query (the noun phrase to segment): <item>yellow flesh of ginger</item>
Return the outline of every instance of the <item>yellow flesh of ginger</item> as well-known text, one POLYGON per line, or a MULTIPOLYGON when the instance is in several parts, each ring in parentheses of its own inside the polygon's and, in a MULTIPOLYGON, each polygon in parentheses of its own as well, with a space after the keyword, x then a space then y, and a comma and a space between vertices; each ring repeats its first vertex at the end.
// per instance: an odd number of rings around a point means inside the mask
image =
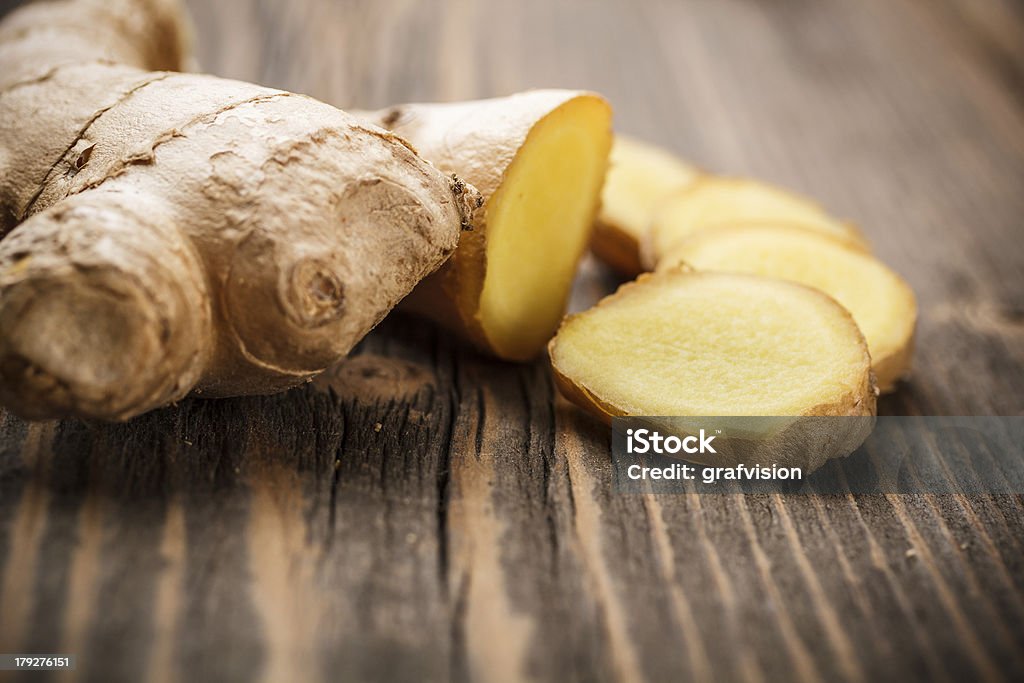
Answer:
POLYGON ((589 311, 570 317, 551 346, 552 362, 559 373, 620 413, 630 415, 777 416, 814 414, 819 407, 848 400, 865 386, 869 360, 864 340, 848 313, 831 299, 811 289, 778 280, 739 275, 674 271, 643 277, 589 311))
POLYGON ((863 238, 854 227, 830 217, 818 204, 777 188, 750 180, 719 177, 708 177, 673 195, 661 203, 651 225, 648 260, 652 266, 674 246, 687 237, 698 231, 724 225, 754 222, 766 222, 792 224, 841 239, 866 249, 863 238))
POLYGON ((639 241, 648 228, 655 208, 668 194, 686 187, 700 176, 696 169, 657 147, 616 134, 610 157, 610 164, 602 194, 601 221, 622 231, 639 241))
MULTIPOLYGON (((866 338, 873 360, 877 363, 900 353, 911 342, 916 316, 916 305, 913 292, 902 279, 874 257, 852 249, 832 239, 800 228, 759 226, 728 228, 700 233, 682 243, 662 259, 662 263, 670 267, 683 261, 697 269, 751 274, 785 279, 819 289, 835 299, 850 312, 866 338)), ((897 378, 879 377, 879 383, 885 387, 897 378)))
POLYGON ((586 98, 572 100, 547 116, 532 129, 530 134, 507 171, 505 180, 487 204, 486 277, 480 298, 479 321, 492 347, 503 357, 513 359, 532 358, 553 335, 565 311, 577 262, 588 240, 598 195, 606 168, 605 159, 609 120, 606 106, 586 98))

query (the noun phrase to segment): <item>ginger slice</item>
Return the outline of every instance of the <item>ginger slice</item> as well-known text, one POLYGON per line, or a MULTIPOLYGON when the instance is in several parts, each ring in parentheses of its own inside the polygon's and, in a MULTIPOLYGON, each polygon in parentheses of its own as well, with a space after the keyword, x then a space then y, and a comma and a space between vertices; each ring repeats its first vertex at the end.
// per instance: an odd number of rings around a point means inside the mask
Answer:
POLYGON ((867 340, 877 381, 881 392, 891 391, 899 379, 908 374, 910 368, 917 308, 913 292, 904 280, 877 259, 826 236, 802 228, 781 226, 735 226, 701 232, 682 242, 662 258, 658 268, 670 268, 683 262, 699 270, 745 273, 780 278, 816 288, 834 298, 850 312, 867 340))
POLYGON ((850 454, 870 432, 877 401, 866 342, 847 310, 821 292, 786 281, 746 275, 694 272, 677 268, 639 277, 585 312, 568 317, 549 347, 556 383, 564 396, 608 422, 614 416, 728 416, 861 417, 865 420, 793 420, 781 429, 777 422, 763 433, 749 433, 717 443, 732 446, 703 461, 698 455, 686 458, 711 464, 731 462, 797 464, 812 470, 829 458, 850 454))
POLYGON ((810 200, 764 183, 747 179, 707 176, 665 199, 656 211, 645 239, 641 246, 643 262, 652 269, 663 255, 681 240, 698 231, 725 225, 753 222, 783 223, 796 225, 844 240, 852 246, 867 251, 868 245, 856 227, 829 216, 822 207, 810 200))
POLYGON ((689 187, 700 175, 698 169, 660 148, 620 134, 616 134, 610 156, 610 163, 601 198, 602 202, 591 243, 591 248, 597 256, 624 275, 633 277, 644 270, 640 257, 640 244, 659 203, 674 192, 689 187))

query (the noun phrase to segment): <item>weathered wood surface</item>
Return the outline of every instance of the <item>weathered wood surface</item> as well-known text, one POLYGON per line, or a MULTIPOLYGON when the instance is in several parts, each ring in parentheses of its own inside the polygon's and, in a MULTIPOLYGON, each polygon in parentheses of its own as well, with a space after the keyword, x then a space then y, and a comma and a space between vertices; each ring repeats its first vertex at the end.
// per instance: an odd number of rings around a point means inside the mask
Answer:
MULTIPOLYGON (((610 491, 607 430, 555 398, 545 365, 509 366, 482 358, 425 323, 393 316, 362 344, 356 357, 316 383, 276 397, 187 402, 120 426, 66 422, 28 425, 7 415, 0 426, 0 652, 74 652, 79 666, 67 679, 96 680, 735 680, 1020 679, 1024 672, 1024 505, 1020 496, 622 496, 610 491)), ((919 294, 922 313, 915 379, 880 405, 886 414, 1022 414, 1024 404, 1024 14, 1011 0, 712 1, 284 1, 194 2, 202 64, 209 71, 306 92, 342 105, 381 106, 393 101, 488 96, 536 86, 590 87, 605 93, 616 107, 619 129, 656 140, 713 170, 758 176, 808 193, 861 224, 883 257, 905 275, 919 294)), ((600 266, 588 262, 574 305, 584 306, 616 283, 600 266)))

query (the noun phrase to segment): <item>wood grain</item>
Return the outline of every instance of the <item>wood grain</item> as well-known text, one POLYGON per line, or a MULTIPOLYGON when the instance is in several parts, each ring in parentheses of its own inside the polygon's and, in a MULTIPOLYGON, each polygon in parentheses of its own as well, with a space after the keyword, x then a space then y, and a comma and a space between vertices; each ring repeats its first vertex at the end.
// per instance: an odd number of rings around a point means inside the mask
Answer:
MULTIPOLYGON (((555 397, 547 367, 494 363, 416 319, 392 316, 361 344, 355 356, 312 384, 279 396, 182 403, 119 426, 71 421, 29 425, 5 414, 0 420, 0 652, 74 652, 79 666, 65 680, 625 680, 1020 680, 1024 673, 1024 503, 1020 496, 774 496, 620 495, 612 492, 607 430, 555 397)), ((540 85, 594 88, 610 97, 621 130, 655 140, 713 171, 754 175, 808 193, 862 226, 880 255, 910 281, 921 301, 919 348, 913 380, 880 404, 885 414, 1024 414, 1024 12, 1010 0, 717 1, 351 0, 193 2, 201 61, 205 70, 304 92, 343 106, 377 107, 399 101, 482 97, 540 85)), ((584 266, 572 306, 583 309, 616 285, 615 277, 591 259, 584 266)))

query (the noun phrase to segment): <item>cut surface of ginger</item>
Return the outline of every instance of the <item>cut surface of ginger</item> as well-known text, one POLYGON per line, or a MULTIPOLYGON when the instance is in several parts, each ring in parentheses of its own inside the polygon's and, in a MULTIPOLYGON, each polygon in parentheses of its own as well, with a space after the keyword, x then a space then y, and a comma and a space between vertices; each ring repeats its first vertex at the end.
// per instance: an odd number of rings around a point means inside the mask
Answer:
POLYGON ((565 311, 579 257, 587 244, 607 163, 610 112, 603 101, 592 98, 576 98, 559 107, 535 125, 508 170, 500 187, 487 203, 486 275, 480 296, 478 318, 489 343, 501 357, 518 360, 534 357, 553 335, 565 311))
POLYGON ((671 268, 683 262, 699 270, 744 273, 784 279, 816 288, 834 298, 850 312, 866 338, 880 390, 887 391, 909 370, 916 316, 916 303, 912 290, 899 276, 874 257, 821 234, 790 226, 735 226, 701 232, 682 242, 659 262, 659 268, 671 268))
POLYGON ((822 207, 807 199, 778 188, 753 180, 713 176, 705 176, 687 188, 673 194, 662 202, 653 217, 643 245, 643 256, 647 266, 654 267, 663 255, 682 240, 701 230, 743 223, 779 223, 795 225, 831 236, 849 243, 854 248, 867 249, 866 242, 854 226, 829 216, 822 207))
POLYGON ((606 419, 618 415, 651 416, 750 416, 869 415, 874 413, 875 398, 868 351, 863 337, 847 311, 819 291, 784 281, 745 275, 689 272, 681 269, 642 276, 586 312, 568 317, 549 348, 558 386, 568 398, 606 419))
POLYGON ((701 174, 696 168, 663 149, 616 133, 611 151, 609 168, 602 191, 602 202, 592 242, 593 251, 603 260, 625 274, 634 275, 642 270, 639 253, 642 237, 649 227, 656 208, 665 197, 692 184, 701 174))

